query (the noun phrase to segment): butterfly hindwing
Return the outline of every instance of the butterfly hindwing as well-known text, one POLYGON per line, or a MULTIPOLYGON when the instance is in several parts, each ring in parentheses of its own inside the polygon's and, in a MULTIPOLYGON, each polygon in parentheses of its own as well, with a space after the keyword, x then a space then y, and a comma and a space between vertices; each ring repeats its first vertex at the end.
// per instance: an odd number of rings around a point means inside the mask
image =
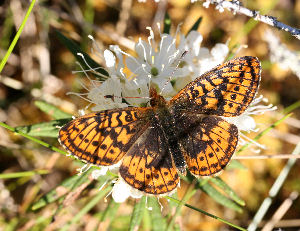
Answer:
POLYGON ((77 118, 71 121, 59 130, 59 141, 71 154, 86 162, 93 164, 104 166, 112 165, 117 163, 122 159, 125 154, 146 128, 145 126, 144 119, 147 113, 151 109, 145 108, 126 108, 122 109, 118 109, 108 110, 89 114, 77 118))
POLYGON ((227 122, 223 118, 212 116, 204 116, 196 123, 194 123, 195 119, 188 116, 184 118, 187 122, 191 121, 191 125, 189 128, 179 141, 182 145, 184 149, 184 154, 188 169, 193 175, 200 176, 207 176, 212 175, 222 170, 227 165, 235 151, 238 141, 238 130, 236 126, 227 122))
POLYGON ((167 150, 166 141, 159 129, 150 126, 139 138, 126 154, 120 167, 120 175, 128 184, 137 189, 146 193, 157 195, 170 192, 176 188, 179 182, 179 177, 177 171, 170 154, 167 150))
POLYGON ((229 117, 233 116, 237 116, 244 112, 255 96, 259 85, 261 68, 259 60, 256 57, 246 56, 245 57, 241 57, 228 61, 221 65, 202 75, 189 84, 184 88, 170 101, 170 105, 181 110, 189 110, 199 113, 229 117))

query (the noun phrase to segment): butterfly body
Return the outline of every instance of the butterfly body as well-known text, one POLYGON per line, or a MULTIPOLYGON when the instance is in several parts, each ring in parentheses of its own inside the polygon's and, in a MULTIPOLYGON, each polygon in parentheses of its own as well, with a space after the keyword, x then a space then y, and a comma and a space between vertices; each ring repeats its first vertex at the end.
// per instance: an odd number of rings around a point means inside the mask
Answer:
POLYGON ((216 67, 210 71, 202 75, 187 85, 168 102, 152 88, 150 88, 150 107, 132 107, 102 111, 75 118, 59 130, 59 141, 71 154, 88 163, 100 166, 107 166, 120 163, 119 175, 132 187, 148 194, 159 195, 173 191, 179 183, 179 177, 178 173, 185 174, 187 168, 194 176, 211 176, 221 171, 229 162, 236 148, 238 141, 238 130, 236 126, 227 122, 223 117, 237 116, 244 112, 255 96, 259 85, 260 77, 260 64, 257 58, 249 56, 234 59, 216 67))
POLYGON ((168 148, 168 153, 171 157, 177 169, 181 174, 186 175, 186 163, 182 151, 182 146, 179 139, 180 128, 176 122, 176 117, 172 111, 170 110, 170 106, 166 100, 161 96, 157 94, 155 88, 150 88, 150 98, 151 98, 150 102, 153 109, 153 115, 154 115, 151 119, 150 117, 151 125, 149 125, 160 132, 166 141, 164 145, 168 148))

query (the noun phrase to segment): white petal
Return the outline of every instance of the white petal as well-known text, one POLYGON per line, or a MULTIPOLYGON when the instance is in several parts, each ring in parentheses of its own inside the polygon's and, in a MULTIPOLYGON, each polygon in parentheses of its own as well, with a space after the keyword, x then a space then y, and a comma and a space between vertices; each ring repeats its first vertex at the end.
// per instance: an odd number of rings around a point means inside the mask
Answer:
POLYGON ((106 175, 108 168, 106 167, 101 167, 101 169, 99 169, 92 171, 91 176, 93 179, 97 179, 101 176, 106 175))
POLYGON ((255 129, 256 128, 256 124, 254 119, 251 117, 245 114, 242 114, 242 115, 235 117, 223 117, 223 119, 224 119, 230 123, 235 124, 241 132, 242 131, 250 131, 255 129))
POLYGON ((130 195, 131 193, 131 188, 121 177, 114 185, 112 191, 112 196, 115 202, 120 203, 124 202, 130 195))
POLYGON ((134 188, 131 188, 130 192, 130 196, 133 198, 137 198, 137 199, 142 197, 144 194, 144 193, 134 188))
POLYGON ((227 45, 220 43, 219 43, 215 45, 213 49, 212 47, 211 53, 215 59, 221 60, 225 60, 224 59, 227 55, 229 51, 229 49, 227 45))
POLYGON ((106 49, 104 52, 104 56, 106 64, 107 67, 110 68, 115 66, 116 62, 116 58, 113 53, 109 50, 106 49))
POLYGON ((186 39, 187 39, 188 47, 189 45, 189 50, 191 50, 194 54, 196 56, 200 55, 199 54, 200 49, 200 45, 203 39, 202 35, 197 31, 191 31, 188 35, 186 39))

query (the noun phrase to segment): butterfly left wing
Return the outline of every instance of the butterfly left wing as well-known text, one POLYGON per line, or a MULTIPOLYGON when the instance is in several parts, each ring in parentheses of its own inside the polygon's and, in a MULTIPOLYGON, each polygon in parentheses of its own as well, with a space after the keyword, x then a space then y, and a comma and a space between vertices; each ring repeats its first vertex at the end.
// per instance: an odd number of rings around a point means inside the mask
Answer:
POLYGON ((129 149, 148 126, 146 121, 147 114, 152 110, 149 108, 124 108, 122 109, 115 109, 102 111, 85 115, 77 118, 71 121, 61 128, 59 132, 59 141, 69 153, 86 162, 97 165, 106 166, 117 164, 123 157, 129 149))
POLYGON ((193 175, 200 176, 210 176, 224 169, 229 162, 236 148, 238 141, 238 130, 236 126, 227 122, 222 118, 214 116, 198 116, 194 114, 183 114, 185 115, 181 118, 189 126, 184 128, 184 132, 180 136, 179 142, 180 142, 184 150, 183 151, 187 166, 189 170, 193 175))
POLYGON ((206 114, 224 116, 226 117, 237 116, 243 113, 250 104, 255 96, 259 85, 261 68, 259 60, 256 57, 246 56, 245 57, 241 57, 231 60, 220 65, 208 72, 202 75, 190 83, 185 87, 175 96, 171 99, 170 104, 174 111, 182 112, 186 110, 206 114))
POLYGON ((179 182, 179 177, 171 156, 166 145, 166 141, 161 130, 157 127, 150 125, 144 133, 139 138, 126 154, 123 160, 119 170, 121 177, 130 185, 135 188, 148 194, 159 195, 171 192, 171 191, 175 190, 179 182))

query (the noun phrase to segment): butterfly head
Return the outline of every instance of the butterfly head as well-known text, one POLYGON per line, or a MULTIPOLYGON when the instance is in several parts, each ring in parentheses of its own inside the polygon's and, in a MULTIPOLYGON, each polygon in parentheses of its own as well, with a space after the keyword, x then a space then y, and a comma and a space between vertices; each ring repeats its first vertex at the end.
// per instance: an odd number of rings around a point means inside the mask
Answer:
POLYGON ((166 105, 166 101, 163 96, 162 96, 158 94, 156 89, 154 87, 150 87, 149 93, 150 97, 150 104, 153 108, 154 107, 156 106, 161 107, 166 105))

